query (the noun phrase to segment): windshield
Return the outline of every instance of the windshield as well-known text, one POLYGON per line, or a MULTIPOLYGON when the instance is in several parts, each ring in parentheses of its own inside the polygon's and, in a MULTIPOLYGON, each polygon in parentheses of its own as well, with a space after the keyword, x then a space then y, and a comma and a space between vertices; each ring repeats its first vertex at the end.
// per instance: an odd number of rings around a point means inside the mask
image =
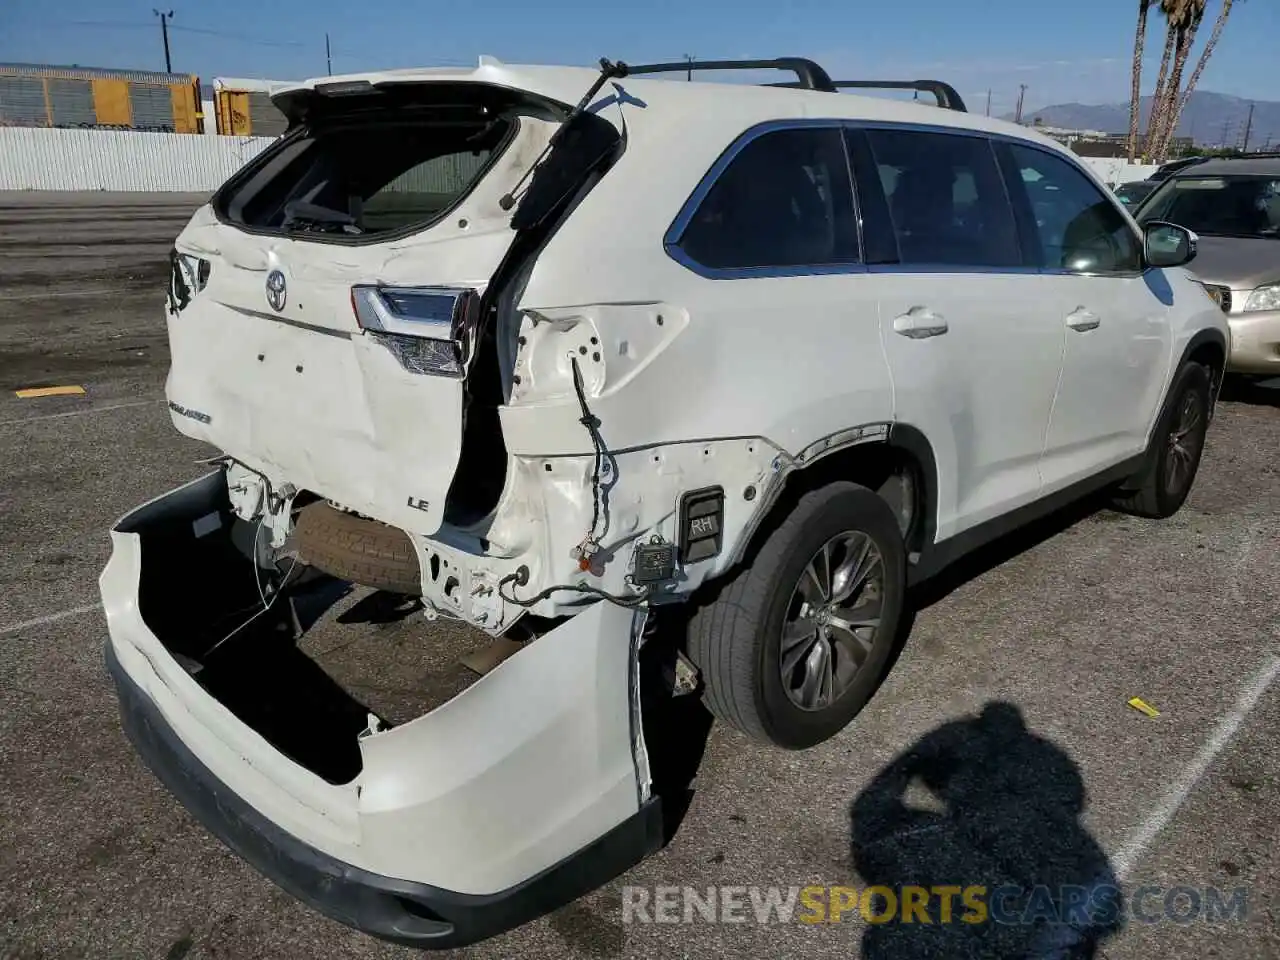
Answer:
POLYGON ((1280 179, 1254 176, 1184 176, 1171 178, 1149 197, 1137 213, 1140 224, 1155 220, 1172 222, 1201 235, 1246 238, 1280 238, 1280 179))

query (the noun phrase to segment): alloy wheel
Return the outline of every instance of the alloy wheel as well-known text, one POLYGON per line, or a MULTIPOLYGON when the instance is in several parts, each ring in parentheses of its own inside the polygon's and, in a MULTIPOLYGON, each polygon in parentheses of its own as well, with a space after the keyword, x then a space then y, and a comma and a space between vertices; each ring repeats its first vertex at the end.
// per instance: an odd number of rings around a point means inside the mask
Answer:
POLYGON ((1170 494, 1179 494, 1190 484, 1204 439, 1202 429, 1205 413, 1201 397, 1196 391, 1189 391, 1183 398, 1174 427, 1170 433, 1165 453, 1165 473, 1167 488, 1170 494))
POLYGON ((860 531, 848 531, 830 539, 807 563, 791 596, 783 625, 779 660, 783 687, 793 705, 810 712, 823 709, 835 702, 850 687, 876 642, 881 621, 885 571, 884 559, 872 538, 860 531))

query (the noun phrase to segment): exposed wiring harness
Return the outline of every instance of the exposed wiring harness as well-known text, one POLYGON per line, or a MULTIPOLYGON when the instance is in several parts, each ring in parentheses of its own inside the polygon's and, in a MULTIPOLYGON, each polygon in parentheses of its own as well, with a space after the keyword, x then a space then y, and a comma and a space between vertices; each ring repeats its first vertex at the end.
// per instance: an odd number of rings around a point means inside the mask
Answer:
MULTIPOLYGON (((571 362, 575 392, 582 414, 579 420, 591 438, 594 452, 592 476, 592 517, 590 529, 576 549, 580 566, 585 571, 590 569, 590 558, 599 548, 598 531, 602 510, 601 472, 608 453, 599 431, 599 422, 590 409, 586 398, 582 375, 577 358, 573 357, 571 362)), ((502 578, 498 585, 498 595, 506 602, 525 608, 533 606, 555 593, 565 591, 598 597, 623 607, 636 607, 648 600, 651 591, 647 588, 639 593, 627 596, 617 595, 587 584, 564 584, 551 586, 529 598, 519 599, 504 589, 510 584, 527 585, 530 574, 528 568, 522 565, 517 571, 502 578)))
POLYGON ((579 546, 586 556, 586 546, 598 547, 597 528, 599 524, 601 509, 601 487, 600 480, 602 465, 607 454, 603 440, 598 431, 599 421, 591 412, 586 399, 582 376, 577 358, 572 356, 571 361, 574 387, 582 415, 579 419, 591 438, 594 452, 592 480, 592 521, 587 535, 579 546))
POLYGON ((522 565, 517 571, 502 578, 498 584, 498 594, 505 601, 524 608, 533 606, 557 592, 566 591, 599 597, 622 607, 636 607, 648 600, 650 591, 647 589, 641 593, 629 596, 620 596, 586 584, 566 584, 551 586, 526 599, 520 599, 508 594, 504 589, 510 582, 522 586, 528 582, 529 576, 528 568, 522 565))

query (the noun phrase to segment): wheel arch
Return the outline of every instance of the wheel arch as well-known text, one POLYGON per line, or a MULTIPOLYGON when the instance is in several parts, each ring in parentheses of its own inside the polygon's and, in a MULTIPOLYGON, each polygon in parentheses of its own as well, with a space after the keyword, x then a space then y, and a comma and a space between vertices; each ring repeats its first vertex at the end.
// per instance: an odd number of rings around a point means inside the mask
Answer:
POLYGON ((851 481, 879 491, 896 470, 909 469, 912 478, 913 518, 906 544, 909 557, 923 556, 932 548, 936 535, 938 491, 938 472, 933 448, 924 433, 909 424, 881 424, 885 431, 882 439, 851 443, 828 450, 785 471, 773 494, 761 507, 755 524, 745 532, 722 576, 749 562, 769 534, 789 513, 804 494, 832 482, 851 481))
MULTIPOLYGON (((1211 383, 1211 396, 1215 402, 1222 387, 1229 350, 1226 336, 1218 329, 1207 328, 1199 331, 1190 337, 1178 363, 1171 369, 1166 388, 1166 398, 1182 367, 1189 362, 1199 363, 1209 368, 1211 383)), ((1212 403, 1210 413, 1212 417, 1212 403)))

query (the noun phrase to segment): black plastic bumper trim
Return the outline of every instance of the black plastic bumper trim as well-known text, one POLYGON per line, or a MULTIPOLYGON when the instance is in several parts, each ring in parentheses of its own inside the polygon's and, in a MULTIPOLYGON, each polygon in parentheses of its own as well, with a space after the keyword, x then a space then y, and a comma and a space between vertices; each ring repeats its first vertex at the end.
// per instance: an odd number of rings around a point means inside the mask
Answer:
POLYGON ((123 670, 109 640, 106 647, 106 665, 117 689, 125 733, 152 772, 205 827, 272 882, 326 916, 381 939, 422 949, 454 948, 481 941, 549 913, 613 879, 663 845, 661 804, 653 797, 637 813, 573 855, 509 889, 490 895, 467 894, 375 874, 338 860, 286 832, 256 810, 217 777, 184 745, 152 701, 123 670))

